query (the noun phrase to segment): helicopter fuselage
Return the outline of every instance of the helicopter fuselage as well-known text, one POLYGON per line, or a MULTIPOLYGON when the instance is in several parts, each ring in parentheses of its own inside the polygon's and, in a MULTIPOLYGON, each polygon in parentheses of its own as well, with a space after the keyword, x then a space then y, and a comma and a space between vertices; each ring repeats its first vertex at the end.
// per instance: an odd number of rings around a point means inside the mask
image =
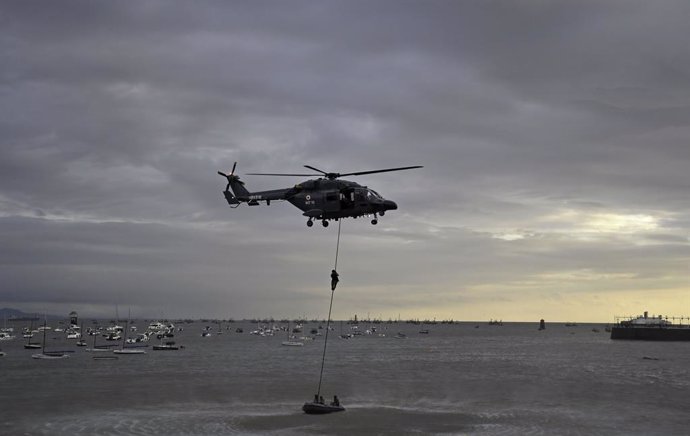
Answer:
POLYGON ((325 178, 304 181, 291 188, 264 191, 248 192, 239 179, 230 184, 235 195, 227 190, 223 192, 228 203, 233 206, 243 203, 254 206, 264 201, 269 205, 271 201, 284 200, 289 202, 302 211, 304 216, 309 218, 308 225, 312 226, 312 220, 321 220, 326 227, 329 220, 336 220, 347 217, 357 217, 373 215, 372 223, 376 224, 378 216, 383 216, 386 211, 398 209, 396 203, 385 199, 375 191, 358 183, 345 180, 333 180, 325 178))
MULTIPOLYGON (((371 224, 377 224, 379 216, 383 216, 387 210, 397 210, 397 204, 384 198, 375 191, 367 187, 339 178, 345 176, 354 176, 408 170, 423 167, 418 165, 347 173, 327 172, 312 166, 304 165, 304 167, 323 175, 323 177, 307 180, 290 188, 252 192, 248 191, 235 173, 237 162, 235 162, 229 174, 219 171, 219 175, 227 179, 227 184, 223 193, 228 204, 233 208, 245 203, 250 206, 258 206, 262 200, 269 206, 271 201, 282 200, 289 202, 301 210, 304 216, 308 217, 307 225, 311 227, 314 220, 321 220, 324 227, 328 226, 329 220, 336 220, 347 217, 373 216, 371 224)), ((247 173, 252 175, 273 176, 310 176, 310 174, 262 173, 247 173)))

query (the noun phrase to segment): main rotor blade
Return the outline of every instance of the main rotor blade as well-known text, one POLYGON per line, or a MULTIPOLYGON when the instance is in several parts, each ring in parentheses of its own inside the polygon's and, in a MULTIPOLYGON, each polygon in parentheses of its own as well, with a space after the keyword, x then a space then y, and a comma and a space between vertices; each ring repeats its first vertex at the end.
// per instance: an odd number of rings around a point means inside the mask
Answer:
POLYGON ((312 174, 295 174, 275 173, 245 173, 248 175, 252 175, 273 176, 293 176, 308 177, 312 177, 316 175, 312 174))
POLYGON ((403 167, 384 169, 367 171, 339 174, 340 177, 354 175, 361 175, 379 173, 395 171, 399 171, 412 169, 419 168, 423 168, 423 166, 409 166, 407 167, 403 167))
POLYGON ((236 168, 237 162, 236 160, 233 165, 232 170, 230 174, 233 175, 234 175, 234 172, 236 168))
POLYGON ((228 175, 220 171, 217 172, 217 173, 222 176, 227 178, 228 176, 228 175))
MULTIPOLYGON (((329 179, 333 179, 338 178, 343 176, 360 175, 406 170, 418 168, 423 168, 423 166, 413 166, 393 168, 358 172, 346 173, 342 174, 338 173, 329 173, 308 165, 303 165, 307 168, 311 169, 324 175, 329 179)), ((308 177, 312 177, 316 174, 306 174, 284 173, 247 173, 247 175, 277 176, 289 176, 308 177)))
POLYGON ((329 173, 319 169, 312 166, 306 165, 303 166, 307 168, 321 173, 325 175, 329 173))

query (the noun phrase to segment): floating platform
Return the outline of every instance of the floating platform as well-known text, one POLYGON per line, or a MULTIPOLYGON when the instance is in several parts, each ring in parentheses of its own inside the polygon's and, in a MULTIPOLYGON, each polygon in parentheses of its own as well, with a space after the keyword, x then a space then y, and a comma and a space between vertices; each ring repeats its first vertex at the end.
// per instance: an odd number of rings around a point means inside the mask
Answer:
POLYGON ((337 412, 345 411, 344 407, 340 405, 324 404, 322 403, 308 402, 303 405, 302 410, 307 414, 325 414, 337 412))
POLYGON ((611 329, 611 339, 618 340, 637 340, 660 341, 690 341, 690 317, 674 317, 650 316, 644 311, 644 315, 632 318, 624 319, 617 317, 615 325, 611 329))

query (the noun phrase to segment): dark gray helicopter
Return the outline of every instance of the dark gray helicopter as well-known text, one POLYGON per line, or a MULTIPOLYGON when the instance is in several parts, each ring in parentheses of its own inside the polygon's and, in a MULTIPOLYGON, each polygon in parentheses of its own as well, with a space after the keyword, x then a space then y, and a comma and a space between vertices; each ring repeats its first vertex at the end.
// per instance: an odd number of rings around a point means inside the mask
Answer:
MULTIPOLYGON (((268 206, 272 200, 286 200, 303 211, 303 215, 308 217, 307 226, 313 226, 313 220, 321 220, 324 227, 328 226, 330 220, 336 220, 348 217, 373 216, 371 223, 375 225, 378 221, 378 216, 383 216, 386 211, 398 209, 396 203, 385 199, 375 191, 357 183, 338 179, 343 176, 356 176, 361 175, 421 168, 423 166, 413 166, 347 173, 329 173, 305 164, 305 167, 319 173, 322 177, 302 182, 290 188, 253 192, 249 192, 245 187, 243 182, 234 173, 237 163, 236 161, 229 175, 219 171, 218 174, 226 178, 228 182, 223 193, 228 204, 233 208, 245 203, 251 206, 255 206, 264 200, 268 206)), ((316 174, 286 174, 264 173, 248 173, 248 175, 279 176, 313 176, 316 174)))

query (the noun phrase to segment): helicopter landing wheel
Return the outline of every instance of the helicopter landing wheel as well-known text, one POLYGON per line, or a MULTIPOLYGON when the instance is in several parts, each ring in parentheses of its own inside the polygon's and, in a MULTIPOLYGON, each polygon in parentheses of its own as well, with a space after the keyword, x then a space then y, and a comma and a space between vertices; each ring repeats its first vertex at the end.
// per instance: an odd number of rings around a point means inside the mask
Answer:
POLYGON ((384 216, 385 215, 385 211, 380 211, 379 214, 380 216, 384 216))
POLYGON ((378 222, 378 220, 376 219, 372 219, 371 222, 372 225, 376 225, 378 222))
POLYGON ((313 226, 313 222, 311 219, 307 221, 307 225, 308 227, 312 227, 313 226))
POLYGON ((329 223, 327 220, 323 220, 322 223, 323 227, 328 227, 329 223))

